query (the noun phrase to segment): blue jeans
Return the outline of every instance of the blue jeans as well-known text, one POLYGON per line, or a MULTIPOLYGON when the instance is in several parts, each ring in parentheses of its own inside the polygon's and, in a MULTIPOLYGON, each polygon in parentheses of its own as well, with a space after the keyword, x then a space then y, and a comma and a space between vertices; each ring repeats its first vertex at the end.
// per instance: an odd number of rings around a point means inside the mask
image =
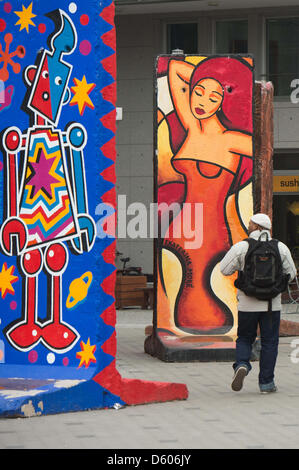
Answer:
POLYGON ((258 324, 260 328, 261 350, 259 363, 260 367, 259 376, 259 385, 261 390, 267 390, 274 386, 274 372, 278 351, 280 316, 280 311, 273 311, 272 313, 264 312, 248 312, 238 311, 238 325, 236 347, 236 361, 233 365, 234 370, 241 365, 245 365, 249 372, 251 368, 250 360, 252 351, 252 346, 256 338, 258 324))

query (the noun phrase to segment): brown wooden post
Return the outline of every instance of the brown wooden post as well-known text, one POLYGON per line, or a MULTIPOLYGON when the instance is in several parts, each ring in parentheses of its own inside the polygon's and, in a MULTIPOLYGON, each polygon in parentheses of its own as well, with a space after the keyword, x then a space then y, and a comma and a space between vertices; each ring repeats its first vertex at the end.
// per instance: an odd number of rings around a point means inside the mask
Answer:
POLYGON ((271 82, 255 82, 254 111, 255 126, 254 137, 255 152, 254 169, 254 212, 259 212, 266 213, 272 219, 273 178, 273 148, 274 144, 273 129, 273 101, 274 89, 271 82))

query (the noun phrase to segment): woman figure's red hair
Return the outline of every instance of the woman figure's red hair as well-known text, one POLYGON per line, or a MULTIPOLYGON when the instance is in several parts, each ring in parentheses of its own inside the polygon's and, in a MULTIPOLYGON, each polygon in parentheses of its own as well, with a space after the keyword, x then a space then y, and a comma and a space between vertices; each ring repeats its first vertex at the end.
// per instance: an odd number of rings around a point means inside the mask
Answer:
POLYGON ((196 66, 191 77, 190 88, 190 96, 196 84, 202 80, 208 78, 217 80, 221 85, 223 89, 224 95, 221 109, 217 111, 217 115, 224 126, 231 130, 237 130, 249 133, 253 132, 252 93, 252 70, 249 63, 243 59, 228 56, 222 57, 210 57, 205 59, 196 66))

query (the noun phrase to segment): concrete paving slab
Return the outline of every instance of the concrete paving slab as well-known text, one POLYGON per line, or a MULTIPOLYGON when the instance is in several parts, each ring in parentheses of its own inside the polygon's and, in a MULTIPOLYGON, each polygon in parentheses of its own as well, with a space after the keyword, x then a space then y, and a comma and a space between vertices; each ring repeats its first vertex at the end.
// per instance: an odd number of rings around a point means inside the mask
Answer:
MULTIPOLYGON (((143 349, 145 326, 152 322, 152 311, 134 310, 125 309, 117 312, 117 368, 123 377, 187 383, 189 393, 188 400, 125 407, 118 409, 106 409, 28 418, 4 419, 0 420, 0 449, 106 449, 113 456, 116 449, 164 449, 170 451, 174 449, 299 449, 299 337, 280 337, 279 353, 276 369, 276 381, 279 392, 268 395, 260 395, 258 387, 258 363, 254 362, 252 371, 245 380, 243 389, 239 392, 233 392, 230 387, 232 376, 232 367, 230 363, 166 363, 145 353, 143 349)), ((299 315, 282 313, 282 317, 291 316, 292 321, 299 321, 299 315)))

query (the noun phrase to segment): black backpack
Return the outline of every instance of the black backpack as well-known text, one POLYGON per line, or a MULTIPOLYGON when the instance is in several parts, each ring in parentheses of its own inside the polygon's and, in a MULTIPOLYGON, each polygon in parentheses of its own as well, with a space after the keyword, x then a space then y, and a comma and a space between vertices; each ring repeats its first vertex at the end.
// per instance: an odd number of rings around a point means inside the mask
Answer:
POLYGON ((235 286, 241 290, 247 295, 262 300, 269 300, 269 312, 272 308, 272 299, 284 291, 287 287, 289 276, 283 273, 281 257, 278 247, 278 240, 273 239, 269 240, 268 233, 265 241, 260 238, 266 234, 262 233, 258 240, 251 238, 246 239, 249 245, 245 258, 244 270, 238 272, 238 277, 235 282, 235 286))

